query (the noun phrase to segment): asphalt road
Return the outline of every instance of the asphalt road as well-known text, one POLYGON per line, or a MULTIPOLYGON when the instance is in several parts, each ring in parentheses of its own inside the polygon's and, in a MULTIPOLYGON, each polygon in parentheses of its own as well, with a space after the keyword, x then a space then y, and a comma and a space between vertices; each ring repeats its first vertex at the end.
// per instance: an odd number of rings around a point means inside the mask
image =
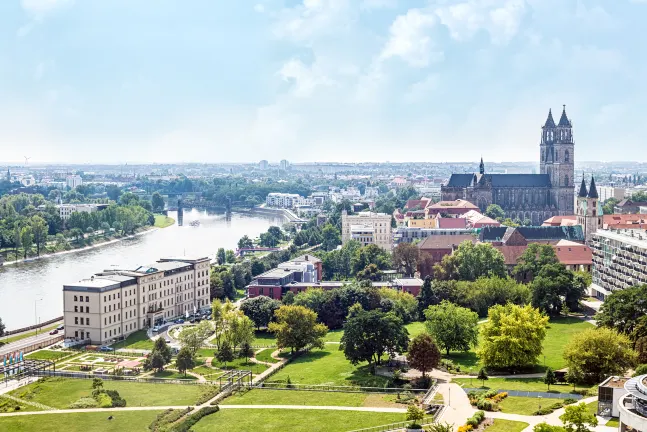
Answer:
POLYGON ((0 349, 0 355, 3 355, 12 352, 21 350, 31 345, 38 344, 54 338, 58 337, 62 334, 61 330, 57 335, 49 335, 49 331, 45 331, 45 332, 1 346, 0 349))

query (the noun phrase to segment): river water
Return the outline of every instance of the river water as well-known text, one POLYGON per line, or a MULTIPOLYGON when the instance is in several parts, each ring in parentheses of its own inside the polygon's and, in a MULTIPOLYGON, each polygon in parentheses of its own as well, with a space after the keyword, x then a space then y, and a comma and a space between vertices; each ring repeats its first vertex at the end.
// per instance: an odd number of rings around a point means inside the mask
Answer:
MULTIPOLYGON (((218 248, 234 249, 240 237, 246 234, 253 239, 272 225, 281 226, 286 220, 281 216, 235 213, 228 218, 223 214, 192 209, 184 211, 184 227, 174 225, 112 244, 83 251, 54 256, 31 262, 0 267, 0 316, 8 330, 24 327, 62 315, 63 305, 62 288, 64 284, 87 278, 96 272, 116 266, 133 268, 154 262, 161 257, 174 256, 205 256, 214 257, 218 248), (189 226, 192 220, 200 220, 200 226, 189 226)), ((177 220, 177 216, 173 211, 168 214, 177 220)))

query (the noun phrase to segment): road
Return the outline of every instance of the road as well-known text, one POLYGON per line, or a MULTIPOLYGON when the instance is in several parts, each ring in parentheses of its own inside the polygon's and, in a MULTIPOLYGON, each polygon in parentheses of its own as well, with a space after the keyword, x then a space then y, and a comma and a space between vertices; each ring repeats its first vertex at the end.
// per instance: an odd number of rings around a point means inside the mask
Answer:
MULTIPOLYGON (((59 330, 59 334, 53 335, 49 335, 49 331, 45 331, 37 335, 32 336, 4 345, 0 347, 0 355, 7 354, 11 352, 19 351, 29 346, 41 343, 60 336, 62 334, 59 330)), ((43 344, 44 346, 48 344, 43 344)))

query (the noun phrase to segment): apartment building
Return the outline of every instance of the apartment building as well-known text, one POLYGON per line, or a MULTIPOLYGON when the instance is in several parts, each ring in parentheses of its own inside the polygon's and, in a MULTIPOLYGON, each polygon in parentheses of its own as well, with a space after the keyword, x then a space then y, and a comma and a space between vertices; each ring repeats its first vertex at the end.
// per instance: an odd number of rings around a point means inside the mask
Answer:
POLYGON ((641 284, 647 283, 647 233, 643 230, 625 229, 627 230, 599 230, 592 234, 591 247, 593 254, 593 263, 591 295, 603 300, 614 291, 641 284))
POLYGON ((209 307, 209 283, 210 261, 208 257, 198 258, 163 258, 152 264, 141 266, 134 269, 119 269, 105 270, 79 282, 67 284, 63 286, 64 306, 65 337, 71 339, 88 340, 93 344, 104 344, 119 340, 138 330, 209 307))
POLYGON ((82 177, 78 175, 71 175, 67 176, 66 181, 67 186, 71 188, 72 189, 83 184, 82 177))
POLYGON ((355 215, 348 215, 346 211, 342 211, 342 243, 344 244, 355 237, 369 238, 369 235, 364 235, 372 229, 371 241, 361 242, 365 244, 375 244, 388 251, 390 251, 392 247, 391 215, 383 213, 367 212, 361 212, 355 215), (358 227, 363 227, 360 232, 358 227))
POLYGON ((284 208, 293 208, 299 206, 315 206, 317 201, 313 198, 306 198, 301 196, 297 194, 279 193, 269 193, 266 199, 266 205, 271 207, 284 208))
POLYGON ((59 211, 59 215, 63 221, 68 220, 72 213, 77 212, 85 212, 90 213, 105 209, 109 206, 106 204, 61 204, 56 206, 59 211))

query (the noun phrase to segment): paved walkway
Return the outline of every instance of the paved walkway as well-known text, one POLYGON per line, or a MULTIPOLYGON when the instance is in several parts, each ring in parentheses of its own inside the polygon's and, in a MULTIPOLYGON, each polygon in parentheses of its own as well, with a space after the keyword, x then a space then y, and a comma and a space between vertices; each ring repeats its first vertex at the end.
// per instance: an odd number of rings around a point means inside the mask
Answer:
POLYGON ((376 407, 360 407, 338 406, 314 406, 292 405, 225 405, 219 404, 220 409, 279 409, 283 410, 287 409, 304 410, 322 410, 345 411, 379 412, 390 413, 406 413, 406 409, 402 408, 376 407))

